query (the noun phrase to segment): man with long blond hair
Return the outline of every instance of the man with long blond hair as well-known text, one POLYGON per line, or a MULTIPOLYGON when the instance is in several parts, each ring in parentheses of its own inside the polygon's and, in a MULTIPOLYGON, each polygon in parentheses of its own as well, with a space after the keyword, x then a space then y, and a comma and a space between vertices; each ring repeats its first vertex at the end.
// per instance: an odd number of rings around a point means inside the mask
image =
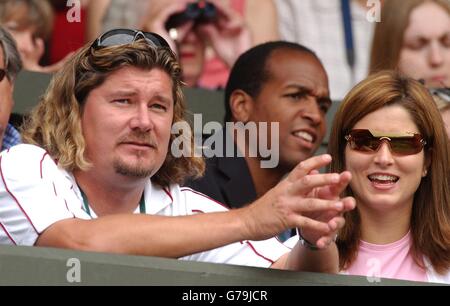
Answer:
POLYGON ((124 29, 116 29, 103 34, 92 45, 82 48, 53 79, 46 94, 32 114, 24 129, 24 139, 27 144, 18 146, 0 155, 0 202, 0 243, 57 247, 81 250, 169 257, 203 261, 302 270, 336 272, 338 264, 337 249, 332 237, 343 224, 341 213, 355 207, 353 198, 340 199, 338 195, 350 181, 349 172, 339 174, 317 174, 313 170, 330 163, 330 156, 315 157, 300 164, 289 177, 260 199, 246 208, 230 211, 199 193, 179 186, 185 177, 200 175, 204 168, 203 159, 187 156, 176 159, 171 150, 176 135, 171 135, 171 125, 183 120, 185 108, 181 89, 180 68, 174 54, 163 39, 156 34, 124 29), (303 238, 291 251, 271 237, 291 227, 302 227, 303 238))

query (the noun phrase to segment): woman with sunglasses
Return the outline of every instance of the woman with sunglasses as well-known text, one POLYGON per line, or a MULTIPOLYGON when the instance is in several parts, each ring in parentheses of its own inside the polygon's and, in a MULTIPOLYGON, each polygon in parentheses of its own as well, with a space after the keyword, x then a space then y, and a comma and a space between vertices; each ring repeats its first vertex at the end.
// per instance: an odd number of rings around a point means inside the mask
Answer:
POLYGON ((345 215, 346 223, 337 239, 340 256, 340 268, 343 273, 379 278, 393 278, 429 282, 450 282, 450 149, 442 119, 427 89, 417 81, 401 77, 397 73, 384 71, 373 75, 359 84, 346 96, 335 117, 329 144, 329 152, 333 157, 330 171, 337 172, 348 170, 352 173, 352 179, 345 193, 354 196, 357 202, 357 209, 345 215))

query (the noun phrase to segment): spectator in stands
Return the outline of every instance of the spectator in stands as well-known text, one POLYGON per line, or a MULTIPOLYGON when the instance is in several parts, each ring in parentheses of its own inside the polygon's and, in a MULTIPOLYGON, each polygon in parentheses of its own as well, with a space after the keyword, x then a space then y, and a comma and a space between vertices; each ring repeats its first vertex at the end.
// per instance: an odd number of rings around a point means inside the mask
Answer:
POLYGON ((450 141, 450 88, 436 88, 430 90, 433 95, 433 97, 440 111, 446 128, 447 134, 450 141))
POLYGON ((282 39, 299 43, 313 50, 322 61, 330 79, 331 96, 333 100, 342 100, 346 93, 358 82, 367 76, 369 61, 369 53, 375 21, 377 7, 381 2, 374 7, 369 5, 367 0, 284 0, 275 2, 278 10, 278 17, 280 33, 282 39))
POLYGON ((22 67, 22 63, 14 40, 8 32, 4 28, 0 26, 0 135, 1 151, 8 149, 17 144, 20 143, 20 134, 12 125, 8 123, 13 107, 14 103, 13 99, 14 83, 17 75, 20 71, 22 67))
POLYGON ((381 22, 377 24, 372 48, 370 68, 371 73, 386 69, 397 69, 405 75, 417 79, 424 79, 426 86, 431 87, 450 87, 450 2, 446 0, 409 0, 403 1, 387 0, 383 6, 381 22))
POLYGON ((238 208, 250 203, 262 196, 272 188, 299 163, 311 157, 320 145, 325 135, 326 129, 325 115, 331 103, 326 72, 320 61, 312 51, 295 43, 277 41, 258 45, 241 55, 232 69, 225 93, 225 107, 226 111, 225 122, 244 123, 246 128, 255 123, 259 128, 253 137, 270 145, 272 156, 250 155, 250 140, 241 143, 234 135, 234 131, 225 129, 219 132, 225 135, 224 139, 226 142, 220 155, 207 160, 207 167, 205 177, 187 182, 189 186, 232 208, 238 208), (268 132, 261 128, 261 123, 267 123, 270 127, 275 123, 279 123, 279 130, 268 132), (268 167, 261 167, 261 161, 270 159, 276 163, 268 167), (228 156, 226 146, 232 144, 234 155, 228 156))
POLYGON ((177 51, 183 71, 183 80, 190 86, 197 86, 202 73, 204 64, 206 60, 206 50, 207 42, 210 43, 216 53, 227 66, 231 67, 239 55, 252 46, 251 37, 249 29, 242 18, 238 14, 228 7, 217 1, 214 2, 217 12, 217 16, 213 23, 197 24, 192 21, 186 23, 177 28, 166 30, 165 24, 171 15, 185 11, 188 0, 183 1, 171 2, 169 5, 162 7, 160 11, 153 11, 154 15, 149 15, 145 28, 153 32, 161 33, 177 51))
POLYGON ((57 71, 62 65, 63 61, 50 66, 41 66, 40 61, 45 53, 45 45, 50 37, 52 31, 54 14, 51 6, 48 0, 2 0, 0 3, 0 24, 10 32, 16 41, 19 52, 25 69, 30 71, 45 72, 49 73, 57 71))
MULTIPOLYGON (((187 175, 199 175, 204 167, 203 159, 187 155, 176 158, 172 145, 178 137, 186 136, 190 131, 184 131, 182 135, 171 134, 172 125, 184 120, 184 104, 181 88, 180 67, 167 43, 156 34, 120 29, 105 33, 91 45, 84 47, 56 74, 46 94, 32 114, 24 129, 24 144, 3 152, 0 159, 2 178, 0 182, 0 199, 1 243, 61 247, 74 249, 171 257, 195 260, 301 270, 337 271, 337 250, 332 238, 336 231, 343 226, 342 213, 354 207, 354 198, 340 199, 338 195, 349 182, 350 173, 311 175, 311 171, 330 162, 330 156, 315 157, 303 162, 283 181, 262 198, 247 208, 229 211, 217 203, 190 189, 183 189, 178 185, 187 175), (290 227, 301 227, 306 239, 322 251, 316 253, 310 250, 307 243, 298 243, 291 252, 274 239, 265 240, 290 227), (253 243, 250 239, 263 241, 253 243)), ((191 136, 187 142, 194 143, 191 136)))
MULTIPOLYGON (((264 42, 278 39, 277 20, 275 7, 272 0, 211 0, 218 8, 220 18, 214 23, 214 27, 201 27, 203 31, 197 31, 198 27, 192 28, 192 23, 179 29, 173 29, 171 33, 180 47, 179 54, 187 85, 213 89, 224 87, 228 78, 230 68, 238 56, 244 51, 253 45, 264 42)), ((185 10, 187 3, 196 2, 191 0, 143 0, 133 1, 111 0, 98 0, 90 2, 88 21, 88 39, 94 39, 102 30, 108 30, 118 27, 125 27, 138 28, 158 33, 171 42, 165 26, 166 21, 171 15, 185 10)))
POLYGON ((132 1, 124 0, 95 0, 89 2, 87 8, 86 40, 91 41, 98 37, 102 33, 117 28, 129 28, 142 29, 146 19, 146 15, 151 5, 159 5, 168 1, 169 0, 136 0, 132 1))
POLYGON ((417 81, 392 72, 381 72, 371 76, 353 89, 344 100, 335 116, 328 151, 334 158, 331 167, 332 171, 349 170, 352 174, 352 180, 344 194, 354 196, 357 202, 357 209, 345 215, 346 223, 337 240, 340 253, 340 267, 345 273, 375 277, 382 277, 431 282, 450 282, 450 144, 447 139, 443 122, 438 110, 426 88, 417 81))
POLYGON ((90 1, 91 0, 66 1, 68 0, 49 0, 53 8, 54 16, 53 30, 50 38, 48 54, 49 54, 49 64, 53 64, 58 62, 71 55, 75 51, 82 47, 86 42, 85 31, 86 25, 87 7, 90 1))

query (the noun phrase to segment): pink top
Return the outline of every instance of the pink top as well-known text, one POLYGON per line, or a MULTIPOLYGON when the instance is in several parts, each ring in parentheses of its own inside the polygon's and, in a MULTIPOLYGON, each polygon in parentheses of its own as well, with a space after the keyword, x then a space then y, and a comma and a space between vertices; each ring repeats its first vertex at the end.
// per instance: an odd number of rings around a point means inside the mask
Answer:
POLYGON ((358 255, 355 261, 347 270, 342 273, 353 275, 360 275, 375 278, 388 278, 427 282, 428 280, 426 271, 418 266, 414 261, 410 251, 412 243, 412 238, 409 231, 408 234, 400 240, 390 244, 382 245, 373 244, 362 241, 360 245, 358 255))
MULTIPOLYGON (((227 81, 229 76, 230 70, 227 66, 219 57, 215 55, 214 57, 207 59, 204 65, 202 74, 198 83, 199 87, 211 89, 225 88, 227 81)), ((230 3, 231 8, 242 16, 244 16, 245 0, 231 0, 230 3)))

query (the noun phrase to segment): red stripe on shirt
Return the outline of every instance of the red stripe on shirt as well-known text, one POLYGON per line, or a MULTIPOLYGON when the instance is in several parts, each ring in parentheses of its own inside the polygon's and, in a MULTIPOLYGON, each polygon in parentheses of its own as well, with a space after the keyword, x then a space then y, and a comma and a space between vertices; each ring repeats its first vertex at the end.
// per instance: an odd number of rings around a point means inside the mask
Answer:
POLYGON ((53 184, 54 192, 56 197, 58 197, 56 189, 55 184, 56 183, 52 182, 53 184))
POLYGON ((187 191, 189 191, 196 194, 208 199, 212 201, 229 210, 230 208, 228 207, 224 204, 220 202, 219 202, 212 198, 202 193, 201 193, 189 188, 182 188, 181 190, 182 192, 187 191))
POLYGON ((40 174, 42 180, 43 177, 43 165, 42 165, 45 158, 48 154, 49 153, 45 153, 42 158, 40 162, 40 174))
POLYGON ((172 204, 173 202, 173 198, 169 190, 167 190, 164 188, 163 187, 164 192, 168 195, 171 200, 172 204))
MULTIPOLYGON (((182 192, 187 191, 189 191, 199 195, 208 199, 220 205, 228 210, 230 210, 230 208, 226 206, 226 205, 211 198, 201 193, 189 188, 184 187, 180 189, 182 192)), ((277 240, 278 242, 289 250, 291 250, 291 248, 290 248, 285 245, 278 239, 277 240)), ((193 211, 194 213, 194 210, 193 211)))
POLYGON ((274 264, 274 261, 268 258, 257 252, 253 245, 250 242, 246 241, 246 245, 247 243, 251 248, 255 254, 264 259, 268 261, 272 264, 274 264))
POLYGON ((65 205, 67 209, 73 216, 73 218, 76 218, 76 216, 69 210, 68 205, 66 199, 64 199, 65 205))
POLYGON ((13 243, 14 245, 18 245, 17 244, 6 229, 2 223, 0 223, 0 227, 1 227, 8 237, 13 243))
POLYGON ((203 211, 199 210, 192 210, 193 213, 205 213, 203 211))
POLYGON ((2 166, 2 156, 0 156, 0 172, 2 180, 5 186, 5 188, 8 193, 14 200, 16 202, 20 209, 26 217, 37 234, 39 234, 35 227, 33 223, 25 211, 22 207, 17 199, 12 193, 7 186, 6 182, 4 178, 2 166))

